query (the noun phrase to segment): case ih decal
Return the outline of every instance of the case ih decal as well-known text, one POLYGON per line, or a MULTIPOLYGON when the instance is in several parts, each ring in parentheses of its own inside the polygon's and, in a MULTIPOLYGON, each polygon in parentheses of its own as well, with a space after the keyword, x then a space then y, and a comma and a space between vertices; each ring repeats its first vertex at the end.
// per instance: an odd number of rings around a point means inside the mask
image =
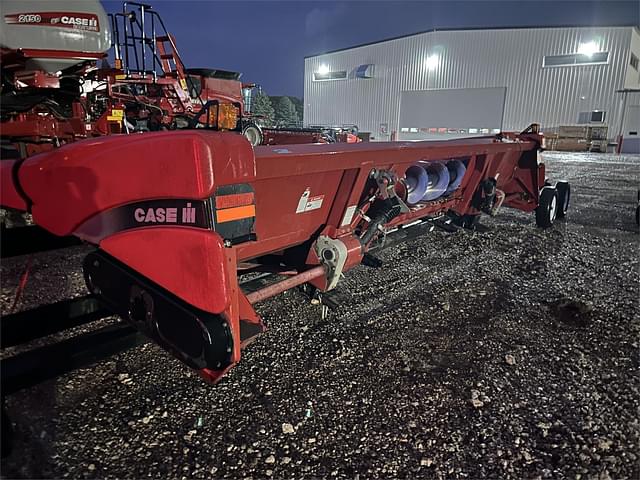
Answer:
POLYGON ((191 206, 191 202, 189 202, 181 210, 181 216, 177 215, 180 211, 178 207, 162 207, 152 208, 154 207, 142 208, 139 207, 134 210, 134 215, 135 221, 139 224, 161 224, 165 223, 170 224, 181 224, 183 225, 196 224, 196 208, 191 206))
POLYGON ((83 238, 89 241, 96 241, 120 231, 143 227, 166 226, 177 226, 190 227, 210 230, 214 229, 210 200, 170 199, 138 202, 121 206, 102 212, 83 223, 79 228, 83 238))
POLYGON ((76 12, 72 13, 58 12, 32 12, 28 13, 20 13, 5 15, 5 23, 14 25, 45 26, 67 28, 71 28, 96 32, 100 32, 98 15, 90 13, 80 13, 76 12))

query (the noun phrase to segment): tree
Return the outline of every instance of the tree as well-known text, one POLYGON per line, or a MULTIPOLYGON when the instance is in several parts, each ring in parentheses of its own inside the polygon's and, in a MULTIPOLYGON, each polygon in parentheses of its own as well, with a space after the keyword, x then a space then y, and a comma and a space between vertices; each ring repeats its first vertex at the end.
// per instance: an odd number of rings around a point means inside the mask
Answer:
POLYGON ((298 119, 301 123, 303 120, 303 108, 304 110, 303 104, 303 100, 299 98, 295 97, 289 97, 294 105, 296 109, 298 117, 298 119))
POLYGON ((299 122, 298 114, 294 105, 288 96, 280 97, 276 104, 275 113, 276 124, 279 126, 296 126, 299 122))
POLYGON ((273 126, 275 118, 275 112, 268 95, 267 95, 260 89, 257 94, 253 96, 252 100, 251 111, 254 116, 259 117, 255 119, 263 126, 269 127, 273 126))

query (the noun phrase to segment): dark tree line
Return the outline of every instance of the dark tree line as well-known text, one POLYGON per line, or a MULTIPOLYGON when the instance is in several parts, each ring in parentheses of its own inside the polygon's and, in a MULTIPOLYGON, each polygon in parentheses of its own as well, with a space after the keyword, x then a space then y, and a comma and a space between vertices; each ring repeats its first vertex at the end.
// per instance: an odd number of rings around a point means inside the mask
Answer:
POLYGON ((261 90, 255 93, 252 98, 251 113, 260 119, 260 123, 264 126, 269 127, 292 127, 301 126, 302 120, 303 105, 301 100, 295 97, 283 96, 269 96, 261 90))

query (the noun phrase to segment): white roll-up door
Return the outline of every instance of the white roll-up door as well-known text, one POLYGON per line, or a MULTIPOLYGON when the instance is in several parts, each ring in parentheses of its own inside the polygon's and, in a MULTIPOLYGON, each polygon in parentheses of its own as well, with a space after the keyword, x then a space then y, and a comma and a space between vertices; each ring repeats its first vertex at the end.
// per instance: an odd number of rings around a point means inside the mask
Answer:
POLYGON ((401 92, 401 99, 398 132, 398 139, 403 140, 445 139, 498 133, 502 128, 506 91, 506 87, 487 88, 448 89, 407 91, 401 92))

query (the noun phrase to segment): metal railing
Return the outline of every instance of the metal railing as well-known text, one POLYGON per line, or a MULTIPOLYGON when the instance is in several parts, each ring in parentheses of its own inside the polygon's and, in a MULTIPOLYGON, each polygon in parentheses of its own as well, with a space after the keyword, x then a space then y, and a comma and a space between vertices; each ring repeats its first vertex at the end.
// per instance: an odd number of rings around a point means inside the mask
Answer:
POLYGON ((132 74, 151 75, 155 81, 159 75, 169 74, 163 66, 163 60, 168 60, 170 55, 178 70, 178 61, 184 70, 184 64, 178 53, 174 42, 159 14, 148 5, 135 2, 124 2, 122 13, 109 14, 112 32, 112 41, 111 46, 115 59, 121 63, 121 67, 127 76, 132 74), (158 48, 160 43, 169 43, 172 52, 165 52, 158 48))

